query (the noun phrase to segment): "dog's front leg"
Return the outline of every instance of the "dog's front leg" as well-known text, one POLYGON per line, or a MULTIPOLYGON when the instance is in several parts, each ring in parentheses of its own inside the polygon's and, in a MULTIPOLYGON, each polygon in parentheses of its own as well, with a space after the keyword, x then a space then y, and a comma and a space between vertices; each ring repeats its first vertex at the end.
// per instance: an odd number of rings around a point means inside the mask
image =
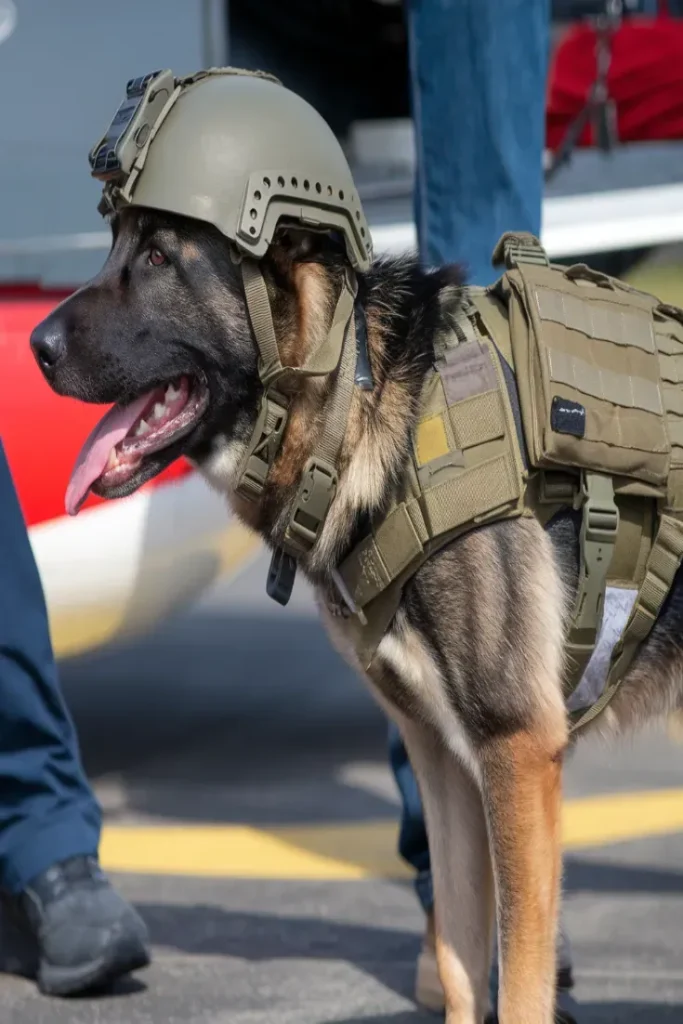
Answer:
POLYGON ((561 865, 561 803, 562 763, 566 737, 558 723, 558 728, 540 727, 488 742, 482 754, 483 784, 496 884, 498 919, 500 974, 498 1008, 500 1024, 552 1024, 554 1011, 556 967, 556 936, 559 905, 561 865))
POLYGON ((469 773, 432 728, 422 723, 405 720, 400 724, 404 739, 420 788, 428 832, 435 901, 435 932, 438 969, 446 1005, 446 1024, 482 1024, 488 1007, 488 978, 492 954, 492 939, 494 915, 494 890, 483 804, 479 789, 469 773))

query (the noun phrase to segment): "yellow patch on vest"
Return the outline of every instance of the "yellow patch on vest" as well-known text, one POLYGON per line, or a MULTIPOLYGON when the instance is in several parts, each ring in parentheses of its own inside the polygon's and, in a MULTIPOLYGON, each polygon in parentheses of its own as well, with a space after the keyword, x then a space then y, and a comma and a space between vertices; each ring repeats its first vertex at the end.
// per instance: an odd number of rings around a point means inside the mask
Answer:
POLYGON ((449 450, 449 446, 442 414, 430 418, 419 424, 416 431, 416 445, 418 465, 421 467, 430 462, 447 454, 449 450))

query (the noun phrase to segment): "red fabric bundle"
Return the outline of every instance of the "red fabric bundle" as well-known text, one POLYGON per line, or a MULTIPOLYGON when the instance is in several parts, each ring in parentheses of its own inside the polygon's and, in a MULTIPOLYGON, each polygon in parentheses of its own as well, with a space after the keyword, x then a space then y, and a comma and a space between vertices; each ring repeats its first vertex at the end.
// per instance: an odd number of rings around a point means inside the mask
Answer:
MULTIPOLYGON (((612 38, 612 59, 608 77, 609 93, 616 103, 619 141, 667 140, 683 138, 683 21, 663 14, 655 18, 634 17, 626 19, 612 38)), ((596 34, 593 27, 584 23, 571 28, 558 46, 551 63, 546 122, 547 146, 553 150, 557 148, 570 122, 584 105, 596 73, 596 34)), ((579 146, 594 145, 592 128, 589 124, 581 135, 579 146)))

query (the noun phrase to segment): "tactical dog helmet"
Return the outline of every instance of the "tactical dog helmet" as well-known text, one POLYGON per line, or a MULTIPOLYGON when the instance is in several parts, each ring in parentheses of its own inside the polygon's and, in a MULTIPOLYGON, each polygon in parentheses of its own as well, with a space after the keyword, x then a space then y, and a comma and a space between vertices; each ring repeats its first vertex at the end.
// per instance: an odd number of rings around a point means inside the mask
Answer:
POLYGON ((309 555, 318 539, 337 488, 337 464, 355 384, 372 387, 357 371, 355 318, 364 314, 355 305, 357 286, 355 271, 367 271, 372 259, 370 234, 344 153, 328 125, 309 104, 268 74, 220 67, 177 80, 169 69, 128 81, 125 97, 104 136, 90 152, 91 174, 105 184, 99 210, 104 214, 129 206, 140 206, 183 215, 213 224, 231 241, 234 262, 240 264, 247 310, 259 355, 258 370, 263 390, 260 409, 238 474, 237 493, 245 500, 260 501, 288 422, 292 383, 307 377, 336 375, 327 399, 325 423, 313 453, 307 461, 286 529, 274 554, 267 587, 269 594, 284 605, 291 592, 298 558, 309 555), (336 233, 343 241, 348 261, 327 336, 299 367, 282 365, 265 281, 259 265, 282 219, 311 230, 336 233))
POLYGON ((259 260, 265 253, 282 217, 313 230, 337 231, 343 238, 349 261, 356 270, 367 270, 371 259, 370 234, 345 155, 332 130, 312 106, 269 74, 219 67, 176 80, 169 69, 128 81, 126 94, 105 135, 90 152, 92 175, 105 183, 102 212, 128 205, 143 206, 195 218, 215 225, 244 254, 259 260))

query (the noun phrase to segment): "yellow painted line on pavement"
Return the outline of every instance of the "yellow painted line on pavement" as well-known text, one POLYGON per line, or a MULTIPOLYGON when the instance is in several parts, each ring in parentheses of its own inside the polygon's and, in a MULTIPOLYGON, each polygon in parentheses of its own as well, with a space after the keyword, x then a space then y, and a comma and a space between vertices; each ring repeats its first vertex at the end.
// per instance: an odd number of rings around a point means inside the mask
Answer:
POLYGON ((599 846, 641 838, 671 834, 683 831, 683 789, 664 790, 605 795, 566 802, 563 816, 563 836, 565 849, 576 849, 599 846))
MULTIPOLYGON (((151 826, 126 826, 108 825, 104 828, 101 847, 101 860, 107 870, 146 874, 292 880, 352 880, 381 877, 410 878, 410 872, 396 854, 397 828, 396 821, 372 821, 359 823, 263 828, 240 825, 210 825, 182 824, 151 826)), ((586 849, 624 841, 683 832, 683 788, 599 796, 567 801, 563 809, 563 837, 565 850, 586 849)))

